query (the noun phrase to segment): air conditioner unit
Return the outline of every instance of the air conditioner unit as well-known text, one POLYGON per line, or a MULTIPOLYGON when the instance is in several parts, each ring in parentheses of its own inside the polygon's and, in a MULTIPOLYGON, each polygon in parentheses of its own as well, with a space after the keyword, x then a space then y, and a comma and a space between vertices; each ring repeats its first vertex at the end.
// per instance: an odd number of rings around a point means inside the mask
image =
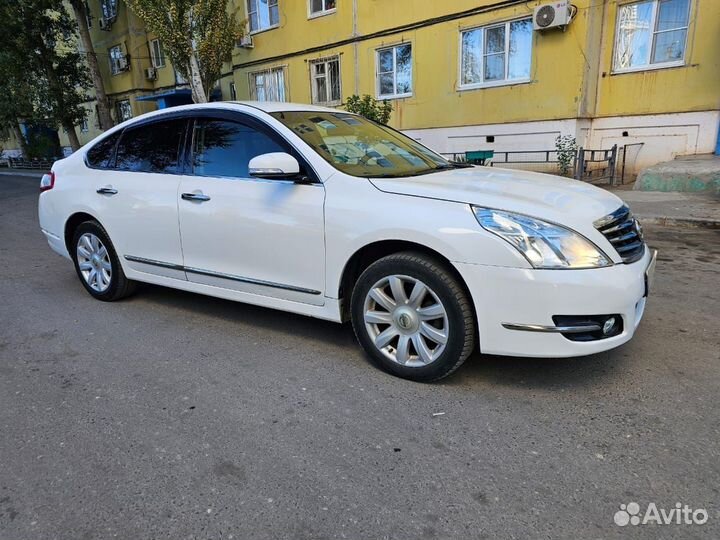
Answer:
POLYGON ((152 67, 151 68, 147 68, 145 71, 145 75, 147 80, 153 81, 157 79, 157 72, 156 68, 152 67))
POLYGON ((254 48, 253 38, 250 34, 246 34, 241 37, 241 38, 237 43, 238 47, 243 48, 250 49, 254 48))
POLYGON ((100 29, 105 31, 109 31, 112 23, 107 19, 104 17, 100 17, 99 20, 99 25, 100 29))
POLYGON ((572 9, 569 0, 562 0, 539 6, 534 9, 533 26, 534 30, 539 31, 566 26, 572 21, 572 9))

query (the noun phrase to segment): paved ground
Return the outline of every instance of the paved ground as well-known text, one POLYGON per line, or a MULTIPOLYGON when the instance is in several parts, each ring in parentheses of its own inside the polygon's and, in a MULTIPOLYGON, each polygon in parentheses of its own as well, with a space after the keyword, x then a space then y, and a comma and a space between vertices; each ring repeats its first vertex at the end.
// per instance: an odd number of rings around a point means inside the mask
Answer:
MULTIPOLYGON (((687 226, 708 227, 720 229, 720 197, 714 195, 678 192, 641 191, 626 189, 611 188, 612 191, 629 205, 634 215, 638 216, 646 224, 656 224, 669 225, 678 224, 687 226)), ((622 186, 628 188, 631 186, 622 186)))
POLYGON ((640 333, 633 342, 613 352, 574 360, 540 360, 473 356, 457 374, 442 384, 420 385, 393 378, 370 367, 354 343, 350 328, 158 287, 144 287, 136 297, 113 305, 96 302, 83 291, 69 263, 50 252, 37 229, 35 179, 1 176, 0 181, 0 536, 1 540, 193 538, 313 539, 454 538, 720 538, 720 442, 719 231, 650 229, 647 234, 661 253, 657 282, 640 333), (620 504, 634 502, 672 509, 676 502, 709 510, 707 525, 617 527, 612 519, 620 504))

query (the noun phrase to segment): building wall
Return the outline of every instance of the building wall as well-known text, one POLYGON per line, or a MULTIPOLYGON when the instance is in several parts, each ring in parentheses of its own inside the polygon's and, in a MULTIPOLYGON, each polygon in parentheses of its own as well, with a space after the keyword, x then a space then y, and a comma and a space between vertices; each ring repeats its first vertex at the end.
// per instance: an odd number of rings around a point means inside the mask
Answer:
MULTIPOLYGON (((720 110, 720 34, 717 30, 720 8, 718 0, 692 0, 684 66, 615 74, 612 65, 618 7, 633 0, 573 0, 578 13, 567 29, 532 33, 531 76, 527 82, 464 90, 460 88, 460 34, 463 30, 532 16, 533 9, 549 0, 454 0, 448 3, 423 0, 338 0, 334 13, 311 18, 308 0, 279 0, 279 27, 253 33, 254 49, 236 47, 220 82, 223 99, 231 99, 231 83, 239 100, 250 98, 249 75, 255 71, 284 67, 288 101, 311 103, 311 61, 337 55, 340 60, 342 99, 356 93, 376 95, 376 57, 378 47, 411 42, 413 50, 413 95, 392 100, 394 110, 390 123, 443 153, 482 149, 507 150, 552 150, 557 135, 573 135, 581 146, 597 148, 639 143, 631 167, 635 169, 682 154, 712 152, 720 110)), ((100 0, 89 0, 93 24, 91 30, 107 90, 113 104, 128 98, 134 117, 155 108, 154 102, 139 102, 135 98, 177 87, 176 74, 168 60, 155 81, 146 80, 145 71, 151 64, 148 42, 153 38, 142 22, 119 0, 117 19, 109 30, 100 30, 100 0), (120 44, 130 57, 130 71, 111 75, 108 48, 120 44)), ((89 102, 88 132, 77 132, 83 143, 99 134, 93 102, 89 102)), ((230 0, 229 8, 240 19, 247 18, 247 0, 230 0)), ((67 144, 67 137, 61 132, 61 144, 67 144)))
POLYGON ((720 114, 720 33, 716 30, 720 14, 720 3, 715 0, 692 0, 685 66, 617 74, 611 73, 618 5, 627 4, 629 0, 576 0, 577 15, 565 31, 534 32, 530 82, 469 90, 459 89, 460 32, 465 29, 531 16, 533 8, 547 1, 508 2, 459 0, 451 2, 357 0, 339 1, 335 13, 315 19, 308 18, 306 1, 280 2, 280 26, 254 35, 254 50, 235 49, 233 78, 240 99, 249 99, 248 72, 285 66, 289 100, 308 103, 311 97, 309 61, 339 53, 341 60, 343 99, 354 93, 376 95, 376 49, 409 41, 413 48, 413 95, 393 101, 392 126, 403 130, 443 153, 477 149, 514 150, 552 149, 556 135, 574 135, 582 146, 596 148, 637 143, 629 171, 683 154, 711 152, 715 148, 711 136, 720 114), (392 32, 405 24, 412 27, 392 32))

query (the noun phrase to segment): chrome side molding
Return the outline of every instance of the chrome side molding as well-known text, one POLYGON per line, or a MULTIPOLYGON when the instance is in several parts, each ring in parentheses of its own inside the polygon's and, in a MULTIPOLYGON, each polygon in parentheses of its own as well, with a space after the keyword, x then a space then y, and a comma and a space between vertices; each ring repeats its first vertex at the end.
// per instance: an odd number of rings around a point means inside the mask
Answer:
POLYGON ((123 256, 127 261, 167 268, 194 274, 240 282, 250 284, 292 291, 306 294, 321 295, 321 291, 314 290, 295 286, 240 276, 180 265, 139 257, 128 255, 123 256))
POLYGON ((551 326, 528 324, 502 323, 502 326, 507 329, 512 330, 551 333, 581 333, 601 331, 602 329, 601 325, 592 324, 569 326, 551 326))

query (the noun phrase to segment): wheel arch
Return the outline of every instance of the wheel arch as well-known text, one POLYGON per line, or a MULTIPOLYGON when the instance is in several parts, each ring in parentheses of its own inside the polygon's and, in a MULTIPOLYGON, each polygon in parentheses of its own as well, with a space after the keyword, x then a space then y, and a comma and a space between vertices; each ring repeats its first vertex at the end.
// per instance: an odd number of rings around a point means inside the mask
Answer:
POLYGON ((342 321, 350 320, 350 295, 358 279, 364 270, 378 260, 391 254, 410 251, 424 254, 435 259, 451 272, 463 289, 472 307, 473 317, 477 318, 473 298, 465 281, 460 273, 448 258, 436 250, 415 242, 404 240, 395 240, 387 239, 370 243, 356 250, 346 263, 341 275, 338 291, 338 295, 341 305, 341 317, 342 321))
POLYGON ((88 221, 93 221, 98 222, 102 228, 101 222, 94 216, 86 212, 75 212, 66 220, 64 230, 64 237, 65 245, 69 253, 71 253, 73 234, 77 227, 82 223, 88 221))

